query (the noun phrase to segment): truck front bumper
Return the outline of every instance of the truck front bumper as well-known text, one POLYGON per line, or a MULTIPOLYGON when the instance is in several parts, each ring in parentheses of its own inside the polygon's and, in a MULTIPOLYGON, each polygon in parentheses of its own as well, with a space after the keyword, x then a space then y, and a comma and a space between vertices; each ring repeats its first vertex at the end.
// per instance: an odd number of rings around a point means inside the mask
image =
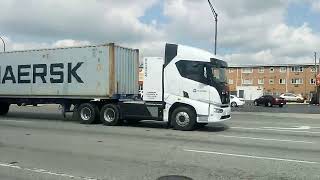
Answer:
POLYGON ((208 118, 208 123, 221 122, 227 120, 229 120, 231 117, 231 108, 230 106, 224 107, 214 106, 216 105, 210 105, 210 110, 208 118))

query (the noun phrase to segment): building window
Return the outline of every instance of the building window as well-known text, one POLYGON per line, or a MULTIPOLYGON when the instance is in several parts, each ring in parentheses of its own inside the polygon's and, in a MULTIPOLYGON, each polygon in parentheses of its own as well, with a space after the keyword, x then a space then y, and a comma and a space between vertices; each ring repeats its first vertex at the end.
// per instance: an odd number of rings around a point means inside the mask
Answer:
POLYGON ((274 79, 269 79, 269 84, 274 84, 274 79))
POLYGON ((229 84, 233 84, 233 79, 229 79, 229 84))
POLYGON ((275 70, 274 67, 270 67, 269 71, 270 69, 270 73, 274 73, 275 70))
POLYGON ((315 68, 314 66, 312 67, 311 68, 311 72, 317 72, 318 68, 319 67, 315 68))
POLYGON ((291 66, 291 71, 294 72, 303 72, 303 66, 293 66, 292 68, 291 66))
POLYGON ((242 84, 245 85, 249 85, 253 84, 252 79, 242 79, 242 84))
POLYGON ((264 79, 258 79, 258 84, 264 84, 264 79))
POLYGON ((286 79, 279 79, 279 84, 286 84, 286 79))
POLYGON ((310 78, 310 84, 316 84, 316 80, 312 78, 311 80, 310 78))
POLYGON ((285 67, 280 67, 280 72, 282 72, 282 73, 287 71, 287 68, 285 67))
POLYGON ((259 67, 258 70, 259 73, 264 73, 264 67, 259 67))
POLYGON ((233 73, 234 72, 233 68, 230 68, 229 71, 229 73, 233 73))
POLYGON ((253 71, 253 69, 251 68, 242 68, 242 73, 252 73, 253 71))
POLYGON ((295 78, 291 80, 291 83, 294 84, 303 84, 303 79, 299 78, 295 78))

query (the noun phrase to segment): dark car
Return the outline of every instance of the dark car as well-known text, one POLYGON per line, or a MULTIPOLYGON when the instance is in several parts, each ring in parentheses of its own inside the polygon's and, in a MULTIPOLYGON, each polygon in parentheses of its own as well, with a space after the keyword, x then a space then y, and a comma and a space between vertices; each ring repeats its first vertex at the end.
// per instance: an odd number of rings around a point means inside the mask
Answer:
POLYGON ((284 98, 271 96, 272 95, 264 95, 259 98, 254 100, 254 104, 255 106, 264 105, 270 107, 272 107, 274 105, 279 105, 279 107, 283 107, 286 103, 286 100, 284 98))

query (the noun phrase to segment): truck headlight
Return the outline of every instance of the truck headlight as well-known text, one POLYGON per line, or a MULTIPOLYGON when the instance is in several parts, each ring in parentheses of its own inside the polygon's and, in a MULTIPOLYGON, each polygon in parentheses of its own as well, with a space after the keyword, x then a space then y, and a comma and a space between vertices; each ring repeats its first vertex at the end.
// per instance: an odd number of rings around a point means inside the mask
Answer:
POLYGON ((218 108, 214 108, 214 112, 217 113, 223 113, 223 109, 218 108))

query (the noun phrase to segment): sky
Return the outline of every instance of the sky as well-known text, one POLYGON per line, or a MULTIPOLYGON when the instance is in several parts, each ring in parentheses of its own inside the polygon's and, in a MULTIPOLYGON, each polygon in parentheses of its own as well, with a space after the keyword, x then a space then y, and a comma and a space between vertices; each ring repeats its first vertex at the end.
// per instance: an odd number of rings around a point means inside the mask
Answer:
MULTIPOLYGON (((8 51, 86 45, 92 45, 113 42, 121 45, 140 49, 141 56, 163 56, 165 43, 178 43, 203 49, 212 52, 214 48, 214 21, 213 16, 206 0, 86 0, 30 0, 26 1, 16 0, 0 0, 0 36, 5 40, 8 51)), ((265 64, 308 63, 314 62, 314 51, 318 52, 320 58, 320 0, 217 0, 210 0, 218 14, 218 41, 217 56, 231 64, 265 64)))

